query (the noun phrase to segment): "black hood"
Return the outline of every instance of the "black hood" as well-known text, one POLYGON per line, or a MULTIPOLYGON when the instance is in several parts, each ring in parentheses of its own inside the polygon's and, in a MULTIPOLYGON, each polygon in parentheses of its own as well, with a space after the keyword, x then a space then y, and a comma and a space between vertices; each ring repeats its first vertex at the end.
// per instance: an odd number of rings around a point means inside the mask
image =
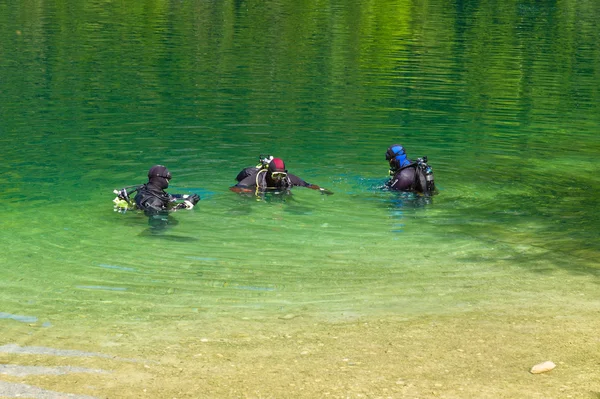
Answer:
POLYGON ((149 184, 157 187, 163 190, 167 188, 169 184, 169 180, 165 178, 161 177, 154 177, 149 179, 149 184))
POLYGON ((169 182, 171 178, 171 174, 165 166, 161 165, 155 165, 150 169, 148 173, 149 183, 150 184, 164 190, 164 189, 168 188, 169 182))

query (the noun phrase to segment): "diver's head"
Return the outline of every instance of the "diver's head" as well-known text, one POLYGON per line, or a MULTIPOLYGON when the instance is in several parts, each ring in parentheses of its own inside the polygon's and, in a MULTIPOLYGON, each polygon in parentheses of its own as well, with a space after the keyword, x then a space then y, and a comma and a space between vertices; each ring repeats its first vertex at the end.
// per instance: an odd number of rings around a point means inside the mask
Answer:
POLYGON ((287 176, 287 171, 283 160, 279 158, 273 158, 269 163, 267 171, 267 175, 272 181, 276 182, 280 182, 284 180, 287 176))
POLYGON ((408 159, 405 152, 404 147, 398 144, 394 144, 388 148, 386 152, 386 159, 390 165, 390 172, 396 171, 402 167, 409 165, 412 163, 408 159))
POLYGON ((170 172, 165 166, 161 165, 155 165, 150 169, 148 173, 149 183, 154 185, 162 189, 168 188, 169 181, 172 177, 170 172))

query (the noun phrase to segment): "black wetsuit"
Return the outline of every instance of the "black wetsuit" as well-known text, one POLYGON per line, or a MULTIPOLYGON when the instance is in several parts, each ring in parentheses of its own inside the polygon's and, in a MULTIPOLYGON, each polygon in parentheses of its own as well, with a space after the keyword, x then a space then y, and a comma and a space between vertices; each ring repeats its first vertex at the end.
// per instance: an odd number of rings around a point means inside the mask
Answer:
POLYGON ((239 182, 234 186, 244 188, 249 188, 263 190, 284 190, 295 186, 308 187, 312 185, 294 175, 288 173, 286 177, 277 182, 276 181, 276 186, 269 186, 267 179, 268 170, 254 167, 249 167, 244 169, 237 175, 236 180, 239 182))
POLYGON ((433 195, 435 190, 432 174, 431 177, 430 184, 428 184, 427 176, 421 167, 416 163, 412 163, 409 165, 401 168, 395 172, 393 176, 385 185, 392 190, 416 192, 427 195, 433 195))
POLYGON ((151 183, 147 183, 139 188, 134 199, 138 209, 142 210, 147 214, 155 214, 166 213, 169 209, 169 204, 175 200, 175 197, 167 193, 160 187, 151 183))
MULTIPOLYGON (((189 206, 182 202, 176 202, 176 200, 180 200, 188 196, 178 194, 172 195, 167 193, 158 185, 152 183, 156 183, 152 181, 136 189, 138 190, 134 200, 138 209, 143 210, 145 215, 148 216, 148 222, 151 228, 151 233, 159 233, 164 230, 167 226, 174 226, 178 222, 170 216, 170 211, 187 208, 189 206)), ((196 195, 192 195, 186 200, 195 205, 200 198, 196 195)))

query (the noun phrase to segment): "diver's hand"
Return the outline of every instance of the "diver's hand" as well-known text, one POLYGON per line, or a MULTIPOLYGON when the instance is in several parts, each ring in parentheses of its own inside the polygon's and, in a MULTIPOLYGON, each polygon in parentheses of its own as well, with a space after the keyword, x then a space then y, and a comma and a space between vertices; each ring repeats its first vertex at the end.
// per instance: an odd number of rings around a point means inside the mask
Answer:
POLYGON ((314 184, 310 184, 310 185, 306 186, 311 189, 316 190, 321 192, 321 194, 332 195, 333 195, 333 192, 327 189, 326 189, 314 184))
POLYGON ((230 191, 231 191, 242 194, 245 193, 251 193, 255 191, 257 191, 244 186, 239 186, 235 185, 235 186, 230 187, 230 191))
POLYGON ((191 209, 199 202, 200 198, 198 194, 194 194, 190 195, 184 195, 183 197, 184 201, 183 203, 187 209, 191 209))
POLYGON ((187 197, 189 198, 185 199, 193 204, 191 205, 196 205, 200 200, 200 196, 197 194, 193 194, 187 197))

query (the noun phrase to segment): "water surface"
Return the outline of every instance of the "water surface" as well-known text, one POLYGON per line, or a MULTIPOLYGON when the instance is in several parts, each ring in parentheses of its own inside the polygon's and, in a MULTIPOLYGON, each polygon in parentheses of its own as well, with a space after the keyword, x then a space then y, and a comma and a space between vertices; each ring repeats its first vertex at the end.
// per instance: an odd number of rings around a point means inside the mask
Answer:
POLYGON ((125 346, 134 358, 149 350, 205 336, 277 329, 282 321, 302 318, 327 325, 362 320, 422 320, 429 317, 466 318, 473 314, 536 314, 532 301, 542 297, 543 313, 557 316, 578 308, 580 317, 598 311, 599 201, 599 9, 593 2, 461 2, 391 0, 382 2, 144 2, 136 5, 95 1, 0 5, 0 138, 4 171, 0 176, 3 206, 0 281, 0 344, 36 345, 119 355, 125 346), (154 164, 167 164, 173 175, 170 192, 198 192, 203 198, 195 210, 173 213, 169 228, 156 234, 142 214, 113 212, 111 190, 145 182, 147 170, 154 164), (247 198, 228 191, 239 169, 255 164, 260 153, 283 157, 290 172, 335 192, 333 197, 298 188, 288 197, 247 198), (440 194, 430 199, 379 190, 387 175, 385 149, 394 142, 403 144, 411 158, 428 155, 440 194))

